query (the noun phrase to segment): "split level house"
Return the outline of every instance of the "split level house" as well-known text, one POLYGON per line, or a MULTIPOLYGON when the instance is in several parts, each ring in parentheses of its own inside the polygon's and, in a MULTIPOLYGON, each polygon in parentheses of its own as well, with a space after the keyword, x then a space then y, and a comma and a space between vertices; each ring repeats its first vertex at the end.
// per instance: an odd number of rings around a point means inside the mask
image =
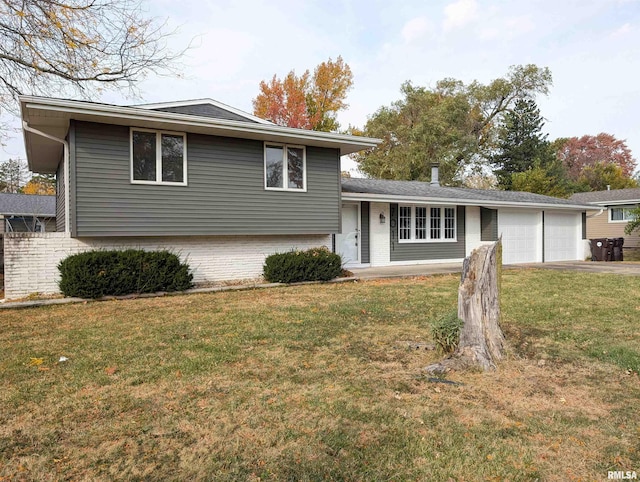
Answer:
POLYGON ((56 217, 57 233, 11 234, 5 238, 5 252, 10 252, 14 262, 5 268, 6 298, 17 298, 33 292, 50 293, 58 291, 57 262, 71 254, 92 249, 171 249, 191 266, 196 283, 260 277, 265 257, 272 253, 321 246, 339 252, 349 267, 460 261, 477 246, 504 237, 504 263, 519 263, 584 259, 585 205, 572 201, 525 193, 474 190, 438 186, 436 169, 431 183, 353 179, 340 179, 340 156, 375 147, 379 139, 282 127, 210 99, 131 106, 118 106, 71 100, 25 96, 20 98, 23 131, 29 167, 33 172, 57 174, 56 217))

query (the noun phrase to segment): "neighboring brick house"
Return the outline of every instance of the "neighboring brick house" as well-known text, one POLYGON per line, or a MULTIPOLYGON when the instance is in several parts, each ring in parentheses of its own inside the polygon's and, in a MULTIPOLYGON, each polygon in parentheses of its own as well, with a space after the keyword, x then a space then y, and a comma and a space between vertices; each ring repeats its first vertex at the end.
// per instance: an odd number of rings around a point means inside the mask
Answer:
POLYGON ((640 233, 636 231, 630 235, 625 234, 624 230, 631 218, 630 211, 640 205, 640 188, 599 191, 574 194, 570 199, 576 202, 594 205, 594 210, 589 212, 587 216, 587 235, 588 239, 603 238, 624 238, 624 252, 634 250, 637 254, 640 250, 640 233))

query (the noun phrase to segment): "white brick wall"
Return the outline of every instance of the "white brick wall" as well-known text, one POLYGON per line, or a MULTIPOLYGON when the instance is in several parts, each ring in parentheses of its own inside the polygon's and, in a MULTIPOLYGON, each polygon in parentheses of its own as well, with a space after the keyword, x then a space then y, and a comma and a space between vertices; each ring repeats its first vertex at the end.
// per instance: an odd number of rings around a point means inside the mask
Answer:
POLYGON ((370 205, 370 262, 371 266, 386 266, 390 264, 390 226, 391 222, 390 215, 390 207, 389 203, 372 203, 370 205), (386 220, 385 224, 380 224, 379 217, 381 213, 385 216, 386 220))
POLYGON ((152 250, 166 249, 175 253, 190 265, 196 283, 253 278, 261 276, 264 260, 268 255, 293 249, 305 249, 321 246, 331 247, 331 235, 281 236, 207 236, 148 238, 71 238, 67 233, 57 232, 53 233, 13 233, 4 235, 5 277, 5 299, 14 299, 24 297, 32 293, 53 294, 59 292, 58 286, 59 276, 57 265, 60 261, 70 255, 94 249, 124 249, 128 248, 152 250))
POLYGON ((490 241, 481 241, 481 210, 479 206, 465 206, 465 256, 469 256, 473 250, 483 245, 493 243, 490 241))

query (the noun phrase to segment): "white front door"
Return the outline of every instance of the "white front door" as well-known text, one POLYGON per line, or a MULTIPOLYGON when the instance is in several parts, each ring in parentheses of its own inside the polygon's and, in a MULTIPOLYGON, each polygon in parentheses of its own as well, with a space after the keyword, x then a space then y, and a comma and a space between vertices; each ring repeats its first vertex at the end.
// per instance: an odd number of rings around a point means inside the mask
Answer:
POLYGON ((336 235, 336 252, 341 255, 343 263, 351 265, 360 263, 359 250, 359 205, 357 204, 342 204, 342 233, 336 235))

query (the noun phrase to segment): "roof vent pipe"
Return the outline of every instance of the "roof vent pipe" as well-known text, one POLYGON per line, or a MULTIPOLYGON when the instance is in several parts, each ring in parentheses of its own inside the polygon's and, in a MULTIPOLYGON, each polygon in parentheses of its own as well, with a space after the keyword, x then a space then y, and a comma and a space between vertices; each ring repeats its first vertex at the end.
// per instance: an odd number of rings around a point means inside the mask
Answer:
POLYGON ((431 166, 431 178, 430 185, 433 186, 439 187, 440 186, 439 179, 439 163, 432 163, 431 166))
POLYGON ((605 187, 607 187, 607 191, 610 191, 610 187, 612 186, 608 185, 605 187))

